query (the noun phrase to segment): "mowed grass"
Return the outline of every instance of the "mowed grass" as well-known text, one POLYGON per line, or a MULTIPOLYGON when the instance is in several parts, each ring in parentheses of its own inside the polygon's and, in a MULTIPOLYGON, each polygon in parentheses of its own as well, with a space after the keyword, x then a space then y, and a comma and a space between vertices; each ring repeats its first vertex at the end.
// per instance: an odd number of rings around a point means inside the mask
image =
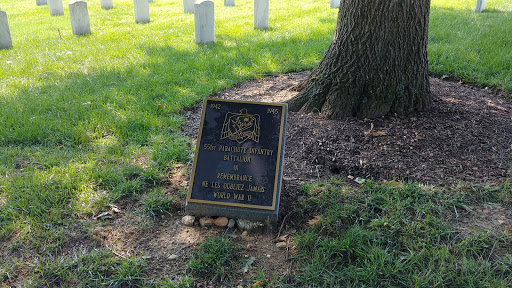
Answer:
POLYGON ((485 1, 485 10, 481 13, 474 13, 476 1, 449 0, 445 1, 439 0, 432 0, 429 31, 429 41, 428 54, 430 71, 437 76, 451 77, 485 87, 494 87, 507 90, 510 94, 512 90, 512 38, 510 34, 512 30, 512 2, 508 0, 485 1))
POLYGON ((33 221, 37 223, 53 223, 53 219, 69 219, 62 214, 71 215, 77 211, 91 213, 124 195, 122 190, 143 191, 148 188, 137 177, 145 173, 162 177, 167 166, 177 162, 186 163, 190 160, 190 141, 176 134, 184 121, 180 113, 206 96, 245 80, 263 75, 310 68, 320 59, 329 42, 329 37, 335 22, 336 12, 317 2, 306 2, 297 9, 287 3, 277 2, 271 9, 271 28, 263 32, 253 29, 252 1, 238 1, 236 7, 216 6, 216 45, 199 46, 194 43, 193 15, 183 14, 182 1, 156 1, 150 5, 151 22, 143 25, 135 24, 132 1, 115 1, 113 10, 102 10, 99 1, 88 1, 92 35, 78 37, 72 35, 67 7, 64 16, 50 17, 47 6, 37 6, 31 1, 13 1, 1 4, 8 14, 14 48, 1 51, 0 132, 0 165, 3 224, 0 231, 7 236, 21 223, 33 221), (301 18, 300 26, 293 20, 301 18), (137 159, 145 159, 144 166, 137 159))
POLYGON ((14 49, 1 51, 1 109, 0 144, 84 144, 112 134, 123 144, 130 143, 147 144, 151 135, 159 134, 163 131, 175 131, 183 121, 177 114, 184 107, 189 107, 204 97, 239 82, 262 75, 310 68, 320 59, 328 44, 336 13, 313 1, 306 3, 298 9, 283 2, 276 2, 271 11, 271 29, 259 32, 253 28, 252 1, 239 1, 235 7, 216 6, 216 45, 198 46, 194 43, 194 19, 192 14, 184 14, 181 1, 155 1, 150 8, 152 22, 143 25, 134 23, 133 1, 116 1, 113 10, 102 10, 98 1, 88 1, 92 35, 77 38, 71 31, 68 9, 63 16, 49 17, 47 6, 37 6, 31 1, 9 1, 1 6, 8 13, 14 49), (293 21, 299 17, 301 26, 293 21))
MULTIPOLYGON (((191 162, 192 142, 177 133, 184 122, 182 112, 207 96, 240 82, 265 75, 312 68, 320 59, 329 45, 336 19, 336 11, 319 2, 307 1, 298 6, 289 1, 275 2, 270 9, 270 28, 263 31, 253 29, 253 1, 239 0, 234 7, 224 7, 222 2, 215 3, 216 45, 199 46, 194 43, 194 16, 183 12, 182 1, 158 0, 150 4, 151 22, 143 25, 134 23, 133 1, 114 1, 114 9, 102 11, 99 0, 88 2, 92 34, 79 37, 72 35, 67 2, 64 7, 64 16, 50 17, 47 6, 36 6, 34 1, 7 0, 0 3, 0 9, 7 11, 14 48, 0 51, 0 240, 0 285, 57 286, 110 286, 115 287, 148 286, 155 275, 144 275, 140 257, 128 262, 109 252, 95 240, 93 231, 101 222, 93 221, 92 217, 116 207, 124 208, 125 203, 133 203, 137 217, 147 217, 149 222, 158 213, 173 213, 172 198, 184 194, 168 195, 164 189, 171 184, 167 177, 173 164, 191 162), (77 239, 83 239, 91 245, 83 251, 70 251, 77 239), (112 270, 109 265, 123 265, 122 271, 112 270)), ((164 275, 158 275, 157 286, 175 287, 164 275)))
POLYGON ((479 216, 476 207, 482 207, 482 203, 491 202, 497 207, 504 207, 505 215, 509 218, 511 189, 510 184, 497 187, 478 187, 464 186, 441 189, 409 183, 400 183, 393 181, 378 183, 367 181, 356 189, 351 188, 338 179, 326 181, 304 186, 298 214, 309 213, 316 218, 310 221, 311 227, 295 235, 296 257, 300 262, 296 275, 291 281, 292 287, 509 287, 512 282, 512 258, 510 252, 510 230, 492 229, 479 229, 475 223, 479 216))
MULTIPOLYGON (((241 82, 266 75, 309 69, 320 61, 332 38, 338 11, 329 8, 329 2, 315 0, 291 1, 270 1, 270 28, 263 31, 253 29, 253 0, 236 0, 236 7, 224 7, 222 1, 215 2, 216 40, 215 45, 199 46, 194 43, 193 15, 183 13, 182 1, 158 0, 150 4, 151 23, 135 24, 132 0, 116 0, 112 10, 101 10, 99 0, 88 1, 92 35, 77 37, 72 34, 67 3, 63 3, 65 16, 50 17, 47 6, 36 6, 33 0, 3 0, 0 9, 7 12, 14 48, 0 51, 0 253, 0 285, 51 286, 110 286, 114 287, 151 286, 176 287, 162 274, 157 282, 143 272, 144 262, 141 258, 123 259, 94 243, 92 232, 98 223, 90 220, 99 213, 128 202, 134 204, 141 215, 151 220, 155 213, 173 213, 172 199, 162 189, 170 184, 167 175, 174 164, 191 162, 192 142, 178 134, 185 110, 207 96, 241 82), (82 251, 66 251, 79 237, 84 237, 94 245, 82 251)), ((430 68, 436 75, 448 75, 481 85, 511 90, 511 5, 504 0, 486 3, 487 12, 473 14, 473 1, 433 1, 430 28, 430 68)), ((186 286, 191 280, 185 277, 180 285, 186 286)))

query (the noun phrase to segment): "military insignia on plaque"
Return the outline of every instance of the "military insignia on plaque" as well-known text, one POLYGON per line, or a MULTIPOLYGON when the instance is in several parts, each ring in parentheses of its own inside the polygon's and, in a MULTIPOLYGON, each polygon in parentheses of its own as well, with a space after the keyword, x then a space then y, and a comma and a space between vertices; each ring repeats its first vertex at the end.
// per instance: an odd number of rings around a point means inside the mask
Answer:
POLYGON ((260 130, 260 116, 256 114, 248 114, 247 109, 240 109, 240 113, 227 112, 223 125, 221 133, 221 139, 230 138, 228 139, 236 141, 240 144, 244 142, 249 139, 259 144, 260 130))

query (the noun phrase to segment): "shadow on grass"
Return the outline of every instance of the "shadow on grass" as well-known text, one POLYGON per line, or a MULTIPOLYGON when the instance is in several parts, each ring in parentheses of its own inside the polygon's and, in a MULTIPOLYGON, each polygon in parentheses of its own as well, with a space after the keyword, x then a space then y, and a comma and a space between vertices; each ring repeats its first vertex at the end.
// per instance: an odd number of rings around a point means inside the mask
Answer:
POLYGON ((289 37, 267 31, 259 31, 252 35, 238 38, 217 34, 217 44, 191 47, 187 50, 178 50, 171 46, 141 47, 147 59, 144 63, 120 70, 114 67, 61 79, 56 75, 46 75, 46 84, 18 90, 16 94, 0 99, 0 162, 0 171, 10 176, 0 180, 0 241, 28 243, 33 246, 47 251, 58 251, 69 239, 66 231, 76 215, 84 214, 92 216, 124 197, 138 201, 141 195, 162 184, 158 182, 169 165, 178 162, 185 163, 190 160, 191 143, 177 134, 184 120, 180 113, 184 108, 193 106, 202 98, 246 80, 268 74, 307 69, 320 59, 332 36, 304 39, 289 37), (134 169, 138 171, 136 175, 128 173, 134 169))
POLYGON ((489 10, 484 10, 484 13, 476 13, 472 10, 462 10, 432 7, 430 17, 428 54, 430 71, 439 76, 449 76, 470 83, 478 83, 483 86, 493 87, 512 92, 512 54, 510 50, 512 39, 508 35, 512 29, 512 13, 507 11, 489 10))
POLYGON ((52 81, 55 76, 48 76, 46 85, 19 90, 17 94, 7 99, 0 100, 0 143, 4 145, 80 145, 111 135, 116 136, 120 143, 146 145, 150 142, 152 137, 166 135, 178 131, 183 120, 179 113, 184 107, 190 107, 206 96, 232 86, 237 83, 263 75, 307 69, 322 57, 323 48, 329 45, 330 35, 320 38, 304 40, 303 39, 274 36, 272 32, 262 31, 257 37, 272 36, 266 42, 249 36, 237 39, 224 35, 217 35, 217 43, 213 45, 192 47, 189 51, 177 50, 170 46, 164 47, 142 47, 149 59, 145 63, 122 70, 96 71, 87 75, 75 75, 64 80, 52 81))

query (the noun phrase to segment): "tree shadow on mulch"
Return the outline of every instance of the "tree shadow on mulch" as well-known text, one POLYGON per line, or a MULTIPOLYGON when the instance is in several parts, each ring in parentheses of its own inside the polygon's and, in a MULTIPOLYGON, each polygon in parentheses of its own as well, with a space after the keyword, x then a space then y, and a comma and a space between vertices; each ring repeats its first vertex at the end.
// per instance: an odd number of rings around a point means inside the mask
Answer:
MULTIPOLYGON (((295 201, 298 187, 305 182, 337 176, 349 182, 358 177, 379 180, 392 180, 412 181, 440 186, 467 183, 479 185, 488 184, 500 184, 509 179, 512 173, 512 101, 504 97, 506 93, 490 89, 484 89, 460 83, 431 78, 431 88, 434 98, 433 106, 427 111, 420 112, 408 117, 389 116, 373 119, 348 118, 341 120, 327 120, 318 115, 290 112, 287 120, 285 153, 281 199, 280 216, 287 213, 295 201)), ((308 75, 308 71, 268 77, 244 83, 211 96, 217 98, 270 102, 283 102, 297 94, 292 88, 308 75)), ((183 134, 193 139, 197 137, 201 108, 199 106, 187 114, 187 123, 183 129, 183 134)))

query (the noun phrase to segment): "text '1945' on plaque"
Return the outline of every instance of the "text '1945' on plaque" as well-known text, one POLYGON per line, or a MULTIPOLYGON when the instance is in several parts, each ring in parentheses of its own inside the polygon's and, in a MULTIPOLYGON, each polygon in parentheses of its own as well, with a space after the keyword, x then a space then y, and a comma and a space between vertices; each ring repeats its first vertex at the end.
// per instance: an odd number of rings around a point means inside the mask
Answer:
POLYGON ((188 214, 200 216, 222 216, 254 220, 277 220, 281 184, 284 147, 284 139, 287 111, 287 105, 278 103, 263 103, 206 98, 204 102, 192 176, 187 199, 186 210, 188 214))

